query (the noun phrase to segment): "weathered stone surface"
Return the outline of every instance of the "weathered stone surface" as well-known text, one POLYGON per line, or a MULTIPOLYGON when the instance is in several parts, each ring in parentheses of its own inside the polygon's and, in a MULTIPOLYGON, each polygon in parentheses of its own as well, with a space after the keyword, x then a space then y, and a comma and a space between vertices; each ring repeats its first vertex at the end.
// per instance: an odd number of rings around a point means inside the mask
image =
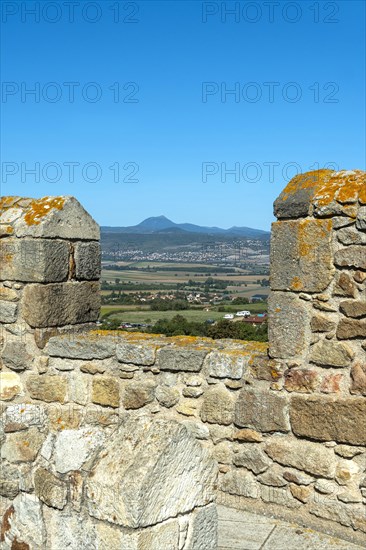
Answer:
POLYGON ((336 482, 325 479, 317 479, 314 486, 315 490, 322 494, 331 495, 332 495, 334 499, 338 493, 342 490, 336 482))
POLYGON ((67 484, 47 470, 43 468, 40 468, 35 471, 34 478, 35 493, 40 499, 43 502, 49 506, 59 509, 63 509, 67 501, 67 484))
POLYGON ((93 403, 96 403, 104 406, 108 406, 116 408, 119 407, 120 392, 119 387, 119 383, 117 379, 113 377, 109 377, 101 375, 97 375, 93 378, 92 385, 92 399, 93 403))
POLYGON ((167 386, 158 386, 156 389, 156 397, 160 404, 166 408, 170 408, 176 404, 179 400, 180 396, 179 391, 175 388, 171 388, 167 386))
POLYGON ((115 340, 113 337, 96 335, 69 335, 68 334, 61 336, 56 336, 49 339, 46 350, 49 355, 59 357, 74 359, 84 359, 89 360, 110 358, 114 354, 115 350, 115 340))
POLYGON ((361 269, 366 270, 366 257, 365 246, 359 245, 352 245, 340 250, 335 253, 334 264, 340 267, 353 267, 357 269, 361 269))
POLYGON ((203 448, 189 433, 185 427, 173 422, 161 420, 152 421, 145 416, 132 416, 111 436, 102 454, 94 466, 91 477, 86 482, 87 507, 92 516, 118 525, 135 528, 155 524, 189 511, 198 506, 202 506, 212 502, 214 498, 217 470, 208 450, 203 448))
POLYGON ((45 374, 41 375, 35 374, 30 374, 26 383, 27 388, 32 398, 48 402, 54 402, 54 401, 62 403, 65 401, 67 389, 67 381, 65 377, 56 375, 49 375, 45 374))
POLYGON ((341 383, 344 377, 343 374, 329 374, 324 376, 320 387, 320 391, 324 393, 335 393, 340 392, 341 388, 341 383))
POLYGON ((291 290, 297 292, 321 292, 327 287, 333 277, 334 269, 332 262, 331 237, 332 224, 330 220, 304 220, 300 221, 283 221, 272 224, 271 247, 271 290, 291 290), (323 266, 321 270, 316 269, 319 265, 323 266))
POLYGON ((357 363, 352 366, 351 373, 351 377, 352 381, 350 390, 352 394, 357 394, 366 395, 366 363, 362 364, 361 363, 357 363))
POLYGON ((286 390, 292 392, 294 391, 299 392, 310 393, 314 391, 317 387, 319 383, 319 375, 316 371, 309 369, 289 369, 285 374, 285 383, 284 385, 286 390))
POLYGON ((308 216, 311 212, 312 200, 318 188, 322 183, 326 183, 334 173, 332 170, 323 170, 313 171, 298 175, 294 177, 276 200, 274 204, 274 213, 277 218, 298 218, 308 216))
POLYGON ((101 268, 101 251, 99 242, 90 242, 86 243, 82 242, 75 243, 74 254, 74 258, 76 266, 75 273, 77 279, 82 280, 97 280, 100 278, 101 268))
POLYGON ((204 359, 207 354, 207 350, 189 349, 191 350, 170 347, 166 347, 159 350, 157 354, 157 365, 161 370, 174 371, 178 371, 199 372, 202 367, 204 359))
POLYGON ((285 466, 290 466, 314 475, 329 478, 333 478, 335 474, 335 470, 336 464, 333 451, 313 442, 297 440, 289 437, 272 437, 265 446, 265 452, 275 461, 285 466))
POLYGON ((11 549, 14 550, 27 550, 44 548, 45 538, 46 533, 42 515, 41 503, 35 495, 22 492, 13 500, 11 507, 4 513, 7 519, 2 530, 1 542, 5 550, 11 549))
POLYGON ((353 227, 351 228, 347 227, 337 232, 337 237, 340 242, 345 245, 353 245, 366 244, 366 235, 362 233, 353 227))
POLYGON ((6 301, 13 302, 18 301, 19 297, 17 291, 3 286, 0 286, 0 302, 2 301, 6 301))
POLYGON ((359 338, 366 338, 366 319, 364 320, 345 319, 341 319, 338 326, 336 334, 338 338, 342 340, 346 339, 359 338))
POLYGON ((363 453, 366 452, 366 449, 362 447, 358 447, 346 445, 337 445, 334 450, 336 454, 343 457, 344 458, 353 458, 353 457, 363 453))
POLYGON ((329 397, 311 397, 307 398, 298 396, 292 398, 290 409, 290 416, 292 429, 296 435, 322 441, 335 441, 339 443, 347 443, 357 445, 366 445, 366 430, 359 427, 364 426, 366 415, 366 400, 362 398, 353 398, 345 399, 329 397))
POLYGON ((203 389, 200 387, 187 387, 182 389, 182 395, 185 397, 196 398, 200 397, 203 393, 203 389))
POLYGON ((269 460, 267 455, 262 451, 260 447, 249 443, 240 446, 238 453, 234 454, 233 461, 234 465, 246 468, 256 474, 259 474, 263 472, 268 469, 272 462, 269 460))
POLYGON ((337 463, 335 479, 341 485, 346 485, 355 480, 360 471, 360 467, 355 461, 349 460, 341 460, 337 463))
MULTIPOLYGON (((218 541, 217 540, 217 526, 218 522, 216 506, 213 503, 198 510, 193 513, 186 542, 183 550, 205 550, 217 548, 218 541)), ((166 546, 156 547, 156 550, 161 550, 164 548, 169 548, 166 546)))
POLYGON ((151 380, 144 381, 138 381, 130 383, 126 385, 122 401, 123 405, 126 409, 136 409, 140 408, 153 401, 155 396, 155 392, 156 384, 151 380))
POLYGON ((307 487, 290 484, 289 488, 292 495, 295 498, 301 502, 304 503, 308 502, 309 499, 312 493, 312 488, 308 486, 307 487))
POLYGON ((326 367, 344 367, 349 366, 354 356, 352 348, 346 344, 334 341, 325 340, 315 344, 311 349, 310 361, 319 365, 326 367))
POLYGON ((244 469, 236 469, 227 473, 223 478, 221 484, 221 490, 226 493, 243 496, 251 498, 258 498, 260 495, 260 489, 255 480, 254 475, 250 472, 244 469))
POLYGON ((303 354, 306 348, 310 330, 310 314, 305 306, 303 301, 296 296, 283 292, 272 292, 268 300, 269 316, 269 353, 272 358, 288 358, 303 354))
POLYGON ((240 442, 242 441, 247 442, 259 442, 263 441, 263 437, 261 433, 251 429, 245 428, 236 431, 234 435, 234 439, 240 442))
POLYGON ((237 426, 251 428, 263 432, 289 431, 289 422, 287 416, 287 402, 285 397, 272 393, 255 389, 251 389, 243 388, 240 392, 235 409, 235 417, 234 421, 237 426))
POLYGON ((2 446, 1 451, 1 457, 13 463, 28 462, 34 461, 43 443, 45 436, 40 432, 38 428, 28 428, 30 429, 19 432, 9 433, 6 438, 5 442, 2 446))
POLYGON ((366 231, 366 206, 363 206, 359 208, 359 209, 356 221, 356 227, 361 231, 366 231))
POLYGON ((7 405, 4 411, 2 419, 4 424, 4 429, 5 433, 22 430, 34 426, 43 427, 45 423, 46 417, 44 408, 42 405, 38 405, 26 403, 20 403, 18 404, 11 404, 7 405))
POLYGON ((91 461, 96 455, 98 451, 105 443, 105 435, 101 429, 90 427, 74 430, 66 429, 58 433, 54 445, 54 462, 56 471, 60 473, 65 473, 76 470, 84 469, 89 470, 91 465, 91 461))
POLYGON ((340 303, 340 311, 348 317, 355 318, 360 318, 366 316, 366 300, 347 300, 340 303))
POLYGON ((262 484, 275 487, 282 487, 287 485, 287 481, 283 478, 283 468, 278 465, 279 464, 274 463, 271 467, 257 477, 257 480, 262 484))
POLYGON ((344 216, 333 216, 332 221, 333 229, 338 229, 351 225, 355 224, 355 219, 350 217, 344 216))
POLYGON ((148 344, 144 345, 121 342, 117 344, 116 349, 116 353, 118 361, 122 362, 136 365, 149 366, 155 364, 155 347, 148 344))
POLYGON ((204 367, 207 371, 208 375, 217 378, 229 378, 237 380, 242 378, 243 373, 247 367, 249 356, 242 353, 238 350, 230 350, 223 352, 213 352, 209 353, 204 362, 204 367))
POLYGON ((310 476, 301 471, 300 471, 293 469, 287 469, 283 472, 283 476, 285 480, 298 485, 303 485, 307 486, 311 484, 313 482, 313 478, 310 476))
POLYGON ((13 225, 16 237, 42 237, 67 239, 90 240, 94 240, 98 241, 100 238, 100 232, 99 227, 96 223, 75 198, 71 196, 62 196, 58 197, 46 197, 39 199, 32 199, 24 209, 13 225))
POLYGON ((206 391, 204 397, 200 415, 203 422, 213 423, 225 425, 228 425, 232 423, 234 415, 234 411, 235 399, 230 391, 228 391, 223 385, 218 385, 206 391))
POLYGON ((18 305, 15 303, 3 301, 1 301, 0 304, 0 322, 5 324, 6 323, 13 323, 17 320, 18 305))
POLYGON ((260 380, 274 381, 279 379, 281 375, 281 365, 278 361, 271 359, 266 355, 257 355, 251 359, 249 363, 251 371, 254 377, 260 380))
POLYGON ((4 365, 10 369, 17 371, 22 371, 28 368, 30 368, 33 361, 33 358, 27 351, 25 343, 14 340, 6 343, 2 351, 1 357, 4 365))
POLYGON ((55 240, 43 239, 2 239, 0 242, 0 251, 1 265, 0 276, 1 280, 6 280, 28 282, 60 282, 67 279, 68 271, 69 246, 67 242, 55 240))
POLYGON ((351 297, 356 298, 357 288, 354 282, 349 274, 343 272, 336 276, 336 283, 334 289, 334 295, 340 296, 351 297))
POLYGON ((8 401, 12 399, 21 393, 23 389, 23 385, 18 374, 11 372, 0 372, 0 399, 3 401, 8 401))
POLYGON ((312 317, 311 322, 311 328, 313 332, 329 332, 335 329, 336 327, 336 322, 330 318, 326 316, 321 314, 317 314, 312 317))
POLYGON ((64 282, 66 283, 43 285, 39 284, 27 285, 24 290, 22 311, 24 319, 31 327, 46 328, 44 327, 59 326, 96 321, 99 315, 100 303, 99 282, 64 282))
POLYGON ((356 271, 354 274, 354 279, 357 283, 362 284, 366 279, 366 273, 361 271, 356 271))

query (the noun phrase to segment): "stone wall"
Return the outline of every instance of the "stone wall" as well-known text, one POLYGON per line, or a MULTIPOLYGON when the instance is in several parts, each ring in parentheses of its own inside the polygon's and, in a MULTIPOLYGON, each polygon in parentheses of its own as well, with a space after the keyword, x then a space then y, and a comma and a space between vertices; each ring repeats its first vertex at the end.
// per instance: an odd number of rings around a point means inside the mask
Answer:
POLYGON ((97 318, 99 265, 98 228, 73 197, 39 200, 3 198, 0 228, 2 256, 0 302, 2 361, 0 392, 2 404, 2 458, 0 490, 2 495, 2 540, 9 549, 16 539, 38 549, 39 540, 48 540, 49 547, 65 546, 67 540, 52 539, 68 525, 66 537, 74 534, 75 548, 89 548, 90 536, 95 548, 118 548, 110 542, 117 533, 128 549, 167 548, 161 541, 175 540, 171 548, 197 550, 215 548, 214 488, 216 476, 213 458, 219 469, 217 496, 220 502, 293 519, 354 540, 363 540, 366 532, 366 262, 366 173, 319 171, 295 177, 274 204, 278 220, 273 227, 271 253, 270 346, 261 343, 97 331, 92 323, 97 318), (120 500, 120 485, 131 488, 128 503, 120 500), (153 489, 157 496, 148 510, 142 504, 153 489), (40 251, 34 264, 25 250, 40 251), (38 521, 37 542, 30 524, 38 521), (167 440, 177 442, 171 450, 167 440))

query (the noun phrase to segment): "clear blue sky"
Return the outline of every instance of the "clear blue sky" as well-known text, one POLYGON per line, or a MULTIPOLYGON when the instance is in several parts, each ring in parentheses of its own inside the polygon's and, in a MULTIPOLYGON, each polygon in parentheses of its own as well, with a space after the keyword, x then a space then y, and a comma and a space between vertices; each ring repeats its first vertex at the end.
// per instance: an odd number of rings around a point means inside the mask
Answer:
POLYGON ((2 49, 2 194, 33 196, 68 194, 76 196, 101 225, 132 225, 149 216, 164 214, 175 221, 221 226, 244 225, 269 230, 274 200, 298 166, 303 171, 330 163, 345 169, 365 168, 365 3, 361 1, 315 2, 202 2, 198 1, 76 2, 67 7, 63 1, 56 2, 2 2, 2 49), (224 12, 236 6, 240 10, 231 15, 224 12), (36 165, 37 175, 25 172, 36 165), (40 15, 26 12, 34 7, 40 15), (25 92, 36 88, 36 96, 25 92), (70 173, 74 161, 74 182, 70 173), (224 96, 232 88, 237 93, 224 96), (225 169, 241 172, 225 174, 225 169), (97 92, 101 99, 92 102, 97 92))

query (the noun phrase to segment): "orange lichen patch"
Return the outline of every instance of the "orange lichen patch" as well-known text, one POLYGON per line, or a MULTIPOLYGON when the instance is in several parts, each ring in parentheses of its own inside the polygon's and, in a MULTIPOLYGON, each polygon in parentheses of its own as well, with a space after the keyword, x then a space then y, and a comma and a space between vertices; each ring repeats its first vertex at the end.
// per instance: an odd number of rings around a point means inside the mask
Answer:
POLYGON ((282 200, 286 200, 292 195, 301 190, 318 188, 318 186, 323 185, 328 181, 333 173, 333 171, 329 170, 320 170, 316 171, 307 172, 303 174, 299 174, 292 179, 288 184, 282 193, 282 200))
POLYGON ((308 219, 301 222, 299 226, 298 245, 298 253, 300 258, 305 257, 310 260, 316 260, 318 247, 320 242, 328 237, 332 229, 332 223, 331 219, 325 220, 318 220, 308 219), (310 233, 312 237, 309 237, 310 233))
POLYGON ((40 224, 43 218, 53 209, 63 210, 62 209, 66 200, 62 197, 44 197, 44 198, 32 201, 24 217, 25 222, 29 225, 36 225, 40 224))
POLYGON ((0 212, 4 211, 11 207, 15 205, 20 198, 21 197, 13 196, 7 196, 5 197, 1 197, 0 200, 0 212))
POLYGON ((296 276, 294 277, 293 278, 290 287, 293 290, 299 291, 303 289, 303 284, 300 278, 296 276))
POLYGON ((296 175, 288 184, 282 193, 282 200, 286 200, 292 195, 301 190, 313 190, 313 200, 319 206, 325 206, 336 200, 343 203, 353 202, 362 197, 360 200, 366 200, 366 172, 359 170, 345 171, 335 172, 331 170, 319 170, 296 175))
POLYGON ((348 171, 334 172, 329 180, 317 188, 314 196, 314 200, 318 206, 325 206, 335 200, 344 203, 356 201, 361 191, 366 187, 366 173, 360 170, 348 171))

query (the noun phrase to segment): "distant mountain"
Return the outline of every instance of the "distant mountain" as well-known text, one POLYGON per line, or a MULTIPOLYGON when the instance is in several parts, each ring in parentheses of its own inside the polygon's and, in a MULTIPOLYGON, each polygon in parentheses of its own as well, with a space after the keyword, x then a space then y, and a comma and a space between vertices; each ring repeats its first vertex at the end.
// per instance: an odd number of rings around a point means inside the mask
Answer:
POLYGON ((187 223, 178 224, 170 220, 164 216, 159 216, 155 217, 149 217, 137 225, 125 227, 118 227, 102 226, 101 229, 103 233, 122 233, 139 234, 170 233, 168 232, 175 233, 196 233, 212 235, 229 235, 256 238, 265 237, 269 236, 269 232, 262 230, 245 227, 238 227, 234 226, 228 229, 224 229, 217 227, 208 227, 187 223))

